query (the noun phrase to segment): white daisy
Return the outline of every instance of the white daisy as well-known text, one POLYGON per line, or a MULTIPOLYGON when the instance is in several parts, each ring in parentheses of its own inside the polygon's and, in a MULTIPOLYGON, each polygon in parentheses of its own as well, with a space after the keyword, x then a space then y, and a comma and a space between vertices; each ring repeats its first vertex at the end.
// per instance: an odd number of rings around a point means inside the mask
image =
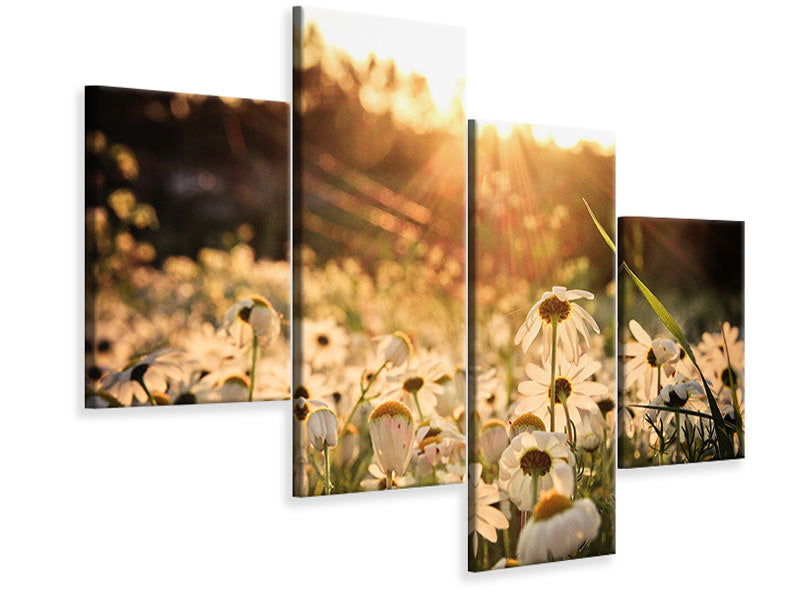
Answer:
MULTIPOLYGON (((595 398, 608 395, 609 391, 606 385, 591 379, 602 365, 589 355, 585 353, 576 364, 561 360, 556 370, 555 389, 555 431, 567 431, 567 411, 576 428, 585 424, 591 424, 603 419, 595 398)), ((524 369, 530 379, 519 384, 518 391, 525 396, 514 407, 514 414, 532 412, 547 422, 550 414, 551 376, 548 370, 529 362, 524 369)))
POLYGON ((418 411, 421 420, 427 416, 435 413, 438 400, 437 396, 444 393, 444 387, 437 382, 447 374, 439 362, 429 359, 420 363, 418 367, 409 367, 405 371, 387 374, 387 389, 377 401, 397 400, 402 402, 411 409, 418 411))
POLYGON ((335 413, 327 407, 323 407, 312 411, 308 416, 306 422, 306 428, 309 441, 316 450, 323 451, 325 446, 331 448, 336 446, 338 441, 338 422, 335 413))
POLYGON ((582 307, 573 301, 581 298, 590 300, 595 297, 591 292, 580 290, 568 290, 562 286, 554 286, 551 291, 545 292, 539 301, 535 303, 528 313, 524 322, 516 333, 514 340, 515 345, 521 344, 525 354, 541 330, 543 336, 542 357, 544 362, 548 362, 551 351, 553 325, 557 327, 557 340, 567 359, 573 363, 577 360, 581 344, 579 336, 583 338, 582 344, 588 349, 591 343, 588 326, 596 333, 600 332, 598 325, 590 314, 582 307))
POLYGON ((375 338, 378 342, 378 353, 382 356, 384 361, 393 367, 401 367, 413 353, 414 349, 411 339, 405 332, 398 330, 391 334, 382 335, 375 338))
POLYGON ((500 501, 500 494, 496 484, 487 484, 482 479, 482 465, 473 462, 469 467, 469 477, 470 486, 469 490, 468 517, 469 531, 472 535, 472 542, 473 556, 477 556, 478 544, 478 534, 493 544, 497 541, 497 530, 507 529, 510 524, 501 511, 491 505, 500 501))
POLYGON ((389 480, 395 475, 402 476, 405 472, 410 461, 415 444, 415 430, 412 416, 408 408, 400 402, 394 401, 387 401, 378 406, 371 414, 368 420, 369 430, 376 461, 389 480))
POLYGON ((239 347, 250 344, 254 333, 259 339, 259 343, 268 343, 274 341, 280 333, 280 316, 267 299, 260 296, 256 295, 240 300, 230 307, 223 319, 222 328, 239 347))
POLYGON ((485 459, 489 465, 497 463, 510 442, 509 436, 504 423, 498 419, 490 419, 483 424, 480 431, 478 442, 485 459))
POLYGON ((109 374, 101 379, 101 390, 112 394, 122 406, 131 406, 134 401, 154 404, 153 394, 166 392, 169 381, 178 381, 184 376, 181 367, 184 353, 170 349, 163 349, 147 355, 137 360, 121 371, 109 374))
POLYGON ((540 492, 555 488, 560 494, 568 496, 572 494, 574 481, 572 467, 574 459, 563 434, 540 432, 529 433, 525 432, 515 437, 502 455, 499 462, 500 467, 499 486, 508 496, 511 501, 522 511, 532 511, 540 492), (537 498, 533 497, 533 477, 537 477, 537 498))
POLYGON ((602 519, 593 501, 587 498, 580 499, 574 502, 564 495, 558 494, 556 489, 542 495, 534 510, 534 518, 527 523, 520 534, 517 550, 517 557, 520 564, 531 564, 562 559, 577 551, 585 544, 597 536, 602 519))
POLYGON ((316 370, 320 370, 344 365, 347 355, 348 339, 346 331, 338 325, 332 317, 327 319, 315 321, 314 320, 304 319, 301 326, 303 343, 302 348, 302 354, 303 362, 316 370))
POLYGON ((675 363, 680 360, 679 346, 673 341, 659 338, 652 339, 637 321, 631 320, 628 326, 635 340, 624 343, 623 354, 628 358, 623 367, 625 386, 627 390, 636 389, 637 396, 646 402, 653 400, 658 392, 659 370, 669 377, 675 373, 675 363))

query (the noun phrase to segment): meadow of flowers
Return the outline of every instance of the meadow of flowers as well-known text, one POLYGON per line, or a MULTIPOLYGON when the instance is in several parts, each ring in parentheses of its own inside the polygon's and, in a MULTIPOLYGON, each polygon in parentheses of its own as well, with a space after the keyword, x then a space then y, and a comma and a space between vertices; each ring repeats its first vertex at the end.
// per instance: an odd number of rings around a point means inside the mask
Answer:
MULTIPOLYGON (((265 191, 241 174, 242 157, 232 156, 224 138, 218 143, 211 134, 220 119, 264 119, 257 124, 283 123, 285 134, 288 116, 286 104, 265 104, 165 93, 103 88, 87 91, 87 106, 98 115, 87 114, 86 300, 86 367, 85 406, 95 408, 268 400, 289 398, 289 365, 288 320, 290 274, 288 261, 258 255, 256 248, 276 243, 256 234, 260 224, 237 214, 237 194, 250 195, 265 191), (187 150, 174 157, 165 148, 186 146, 196 137, 201 143, 198 157, 187 150), (220 209, 226 217, 208 228, 197 214, 220 209)), ((269 185, 276 194, 260 197, 258 202, 286 203, 279 184, 269 185)), ((251 150, 250 162, 269 167, 270 154, 251 150)), ((260 141, 246 129, 242 144, 260 141)), ((287 237, 287 222, 276 226, 279 236, 287 237)), ((288 137, 284 137, 283 157, 286 161, 288 137)))
POLYGON ((294 494, 300 496, 364 491, 461 482, 464 478, 466 450, 464 343, 465 331, 463 266, 432 248, 417 261, 401 265, 390 259, 380 264, 374 277, 363 269, 355 258, 330 260, 318 265, 308 248, 304 253, 302 276, 303 319, 297 324, 294 401, 294 494))
POLYGON ((620 377, 621 389, 619 437, 620 441, 620 466, 631 467, 697 462, 744 456, 744 337, 741 323, 732 324, 728 318, 741 318, 743 293, 741 287, 743 231, 739 223, 622 218, 620 222, 620 257, 627 283, 621 286, 620 377), (674 246, 652 239, 650 250, 636 248, 629 240, 641 229, 662 231, 666 240, 679 241, 684 250, 693 242, 697 247, 689 260, 693 269, 672 269, 678 274, 673 281, 657 265, 647 264, 660 256, 668 256, 673 263, 680 263, 682 256, 674 254, 674 246), (669 313, 659 299, 663 298, 675 315, 669 313), (628 263, 637 263, 635 275, 628 263))
POLYGON ((596 202, 606 222, 613 222, 613 153, 598 154, 590 148, 563 149, 531 135, 530 128, 515 128, 508 137, 498 137, 493 124, 481 130, 476 143, 476 189, 473 228, 475 282, 471 313, 474 332, 471 347, 474 381, 470 393, 468 565, 473 571, 614 553, 615 496, 614 273, 612 258, 580 200, 564 190, 574 185, 576 192, 611 188, 611 194, 598 192, 596 202), (581 176, 587 163, 592 164, 587 178, 581 176), (556 169, 544 168, 550 162, 558 164, 556 169))

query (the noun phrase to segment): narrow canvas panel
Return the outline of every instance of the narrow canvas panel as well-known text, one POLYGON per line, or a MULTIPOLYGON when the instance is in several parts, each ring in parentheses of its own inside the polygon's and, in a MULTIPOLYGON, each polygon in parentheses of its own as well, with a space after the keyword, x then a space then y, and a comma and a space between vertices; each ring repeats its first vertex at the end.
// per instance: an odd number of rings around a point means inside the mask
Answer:
POLYGON ((294 433, 293 491, 295 496, 312 496, 462 482, 465 475, 465 214, 466 129, 462 103, 465 70, 463 29, 334 11, 297 8, 294 15, 293 347, 294 433))
POLYGON ((730 221, 621 217, 619 221, 619 256, 621 268, 619 278, 619 319, 620 388, 619 464, 626 468, 688 463, 744 457, 744 222, 730 221))
POLYGON ((92 86, 86 88, 86 271, 86 406, 93 408, 288 399, 289 373, 288 315, 290 280, 288 257, 288 103, 92 86))
POLYGON ((615 145, 613 133, 595 131, 470 120, 469 189, 470 372, 469 401, 469 518, 468 563, 470 572, 614 553, 615 547, 615 258, 591 215, 613 236, 615 220, 615 145))

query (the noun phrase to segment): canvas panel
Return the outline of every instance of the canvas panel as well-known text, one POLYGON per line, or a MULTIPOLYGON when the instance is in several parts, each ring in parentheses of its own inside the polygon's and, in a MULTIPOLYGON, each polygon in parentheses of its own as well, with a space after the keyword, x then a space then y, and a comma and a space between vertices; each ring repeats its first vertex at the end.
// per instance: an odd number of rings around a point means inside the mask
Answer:
POLYGON ((699 462, 744 456, 744 222, 637 217, 620 217, 619 222, 620 265, 619 306, 620 374, 620 466, 627 468, 699 462), (657 313, 630 273, 634 274, 666 310, 674 325, 657 313))
POLYGON ((91 86, 86 88, 86 406, 91 408, 229 402, 288 398, 289 372, 288 315, 290 279, 288 256, 288 144, 289 112, 287 103, 154 91, 91 86))
POLYGON ((615 257, 598 230, 587 206, 613 237, 615 220, 615 144, 613 134, 599 131, 470 120, 469 189, 470 272, 469 501, 468 565, 471 572, 613 553, 615 548, 615 257))
POLYGON ((464 31, 458 28, 333 11, 299 8, 295 10, 293 149, 293 282, 294 496, 311 496, 461 482, 465 474, 465 170, 466 136, 462 99, 464 80, 464 31))

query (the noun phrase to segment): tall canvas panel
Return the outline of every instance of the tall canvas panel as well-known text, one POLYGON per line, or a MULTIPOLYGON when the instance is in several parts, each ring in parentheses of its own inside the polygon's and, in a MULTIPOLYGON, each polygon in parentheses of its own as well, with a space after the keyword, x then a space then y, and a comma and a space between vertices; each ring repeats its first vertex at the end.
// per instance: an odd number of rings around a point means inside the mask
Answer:
POLYGON ((470 120, 469 155, 469 367, 469 517, 468 564, 471 572, 613 553, 615 548, 615 257, 595 222, 614 236, 615 212, 615 144, 613 134, 599 131, 470 120))
POLYGON ((744 397, 744 222, 621 216, 619 223, 620 278, 619 295, 620 387, 619 466, 638 467, 701 462, 745 456, 744 397))
POLYGON ((287 103, 154 91, 91 86, 86 88, 86 377, 85 406, 93 408, 207 403, 285 399, 289 390, 289 329, 288 324, 290 277, 288 258, 288 184, 289 108, 287 103))
POLYGON ((461 482, 465 475, 465 174, 466 132, 462 100, 465 72, 464 31, 453 27, 324 10, 297 8, 294 15, 293 210, 293 419, 294 427, 293 488, 295 496, 313 496, 461 482))

